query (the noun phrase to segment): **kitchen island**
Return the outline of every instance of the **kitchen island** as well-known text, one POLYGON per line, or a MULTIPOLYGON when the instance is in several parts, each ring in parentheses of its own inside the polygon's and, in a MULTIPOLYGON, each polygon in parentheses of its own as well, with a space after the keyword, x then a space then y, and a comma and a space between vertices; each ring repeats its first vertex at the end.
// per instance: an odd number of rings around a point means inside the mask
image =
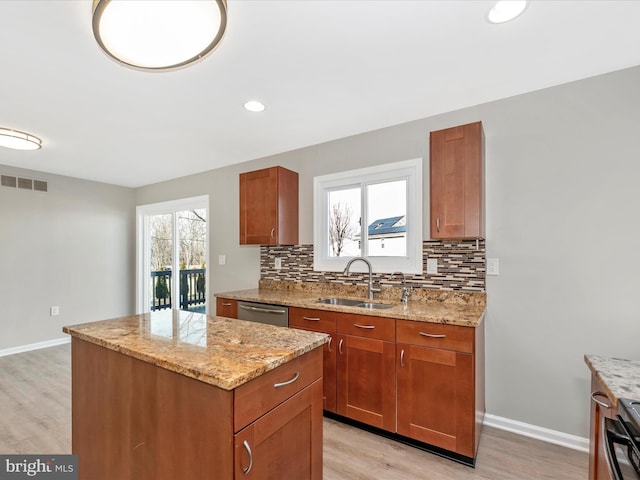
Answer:
POLYGON ((64 327, 64 331, 72 336, 72 452, 78 455, 79 479, 102 480, 190 479, 273 478, 322 478, 322 346, 327 340, 326 335, 180 311, 162 311, 64 327))

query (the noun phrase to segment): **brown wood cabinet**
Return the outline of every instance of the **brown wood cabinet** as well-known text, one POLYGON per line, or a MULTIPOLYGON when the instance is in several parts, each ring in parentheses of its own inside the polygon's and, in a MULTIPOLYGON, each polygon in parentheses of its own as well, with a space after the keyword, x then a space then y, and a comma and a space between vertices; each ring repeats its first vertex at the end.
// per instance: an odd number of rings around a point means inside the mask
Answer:
POLYGON ((592 375, 591 386, 590 427, 589 475, 589 480, 608 480, 611 478, 608 471, 605 455, 602 430, 604 418, 615 418, 617 414, 617 409, 614 405, 613 401, 609 399, 596 377, 592 375))
POLYGON ((432 132, 430 138, 430 234, 432 239, 461 238, 479 239, 485 236, 484 157, 484 136, 481 122, 469 124, 432 132))
POLYGON ((227 391, 89 342, 72 337, 72 451, 79 456, 79 480, 173 480, 179 478, 229 480, 236 478, 264 479, 271 478, 295 478, 322 479, 322 382, 321 349, 317 348, 231 391, 227 391))
POLYGON ((323 409, 337 414, 336 400, 337 402, 336 389, 336 376, 337 372, 336 367, 336 318, 333 312, 319 310, 289 307, 289 328, 297 328, 322 333, 327 333, 330 337, 329 342, 324 344, 323 357, 323 409))
POLYGON ((238 319, 238 312, 237 301, 234 299, 216 297, 216 315, 225 317, 238 319))
POLYGON ((476 363, 476 334, 481 331, 464 327, 398 320, 397 325, 397 433, 471 458, 475 459, 484 409, 484 396, 477 398, 476 363))
POLYGON ((298 174, 282 167, 278 166, 240 174, 240 244, 279 245, 290 245, 298 243, 298 174))
POLYGON ((338 314, 337 323, 338 356, 337 361, 337 411, 340 415, 392 432, 396 431, 396 395, 395 372, 395 319, 347 314, 338 314))

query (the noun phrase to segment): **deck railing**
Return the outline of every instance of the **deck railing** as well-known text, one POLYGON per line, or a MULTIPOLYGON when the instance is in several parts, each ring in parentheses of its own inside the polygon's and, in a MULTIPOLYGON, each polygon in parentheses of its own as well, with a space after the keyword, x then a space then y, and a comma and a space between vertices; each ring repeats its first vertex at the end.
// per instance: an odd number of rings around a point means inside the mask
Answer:
MULTIPOLYGON (((188 269, 180 270, 180 285, 179 308, 183 310, 188 310, 200 306, 204 306, 206 299, 206 292, 205 277, 206 269, 188 269)), ((150 311, 172 308, 171 296, 172 270, 151 271, 151 279, 152 297, 150 311)))

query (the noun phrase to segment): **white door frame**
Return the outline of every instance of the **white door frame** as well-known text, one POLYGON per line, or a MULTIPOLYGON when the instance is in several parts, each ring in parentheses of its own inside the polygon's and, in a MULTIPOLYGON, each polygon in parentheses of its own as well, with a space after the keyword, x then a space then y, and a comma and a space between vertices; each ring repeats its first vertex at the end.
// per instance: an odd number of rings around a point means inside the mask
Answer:
MULTIPOLYGON (((209 234, 210 219, 209 194, 195 197, 137 206, 136 211, 136 313, 145 313, 149 311, 149 301, 150 295, 148 278, 150 278, 150 261, 149 215, 174 214, 173 229, 173 258, 174 264, 178 262, 178 249, 177 232, 175 218, 175 214, 180 211, 198 209, 207 209, 207 223, 206 227, 207 245, 205 259, 207 266, 205 276, 205 286, 209 287, 209 264, 209 234)), ((178 281, 178 275, 172 275, 172 305, 177 309, 178 281)), ((206 313, 210 312, 210 296, 206 294, 206 313)), ((180 271, 174 268, 174 272, 180 271)))

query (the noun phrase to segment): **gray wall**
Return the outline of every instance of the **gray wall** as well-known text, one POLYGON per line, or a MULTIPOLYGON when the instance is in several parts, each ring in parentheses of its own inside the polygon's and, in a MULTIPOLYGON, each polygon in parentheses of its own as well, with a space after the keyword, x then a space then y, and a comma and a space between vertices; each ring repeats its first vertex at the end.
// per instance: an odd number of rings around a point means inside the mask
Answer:
POLYGON ((133 189, 119 187, 0 165, 0 173, 48 181, 48 193, 37 192, 0 187, 0 303, 2 310, 0 317, 0 350, 66 337, 61 328, 65 325, 114 317, 134 313, 135 241, 135 209, 133 189), (60 316, 49 316, 49 307, 55 305, 60 306, 60 316))
MULTIPOLYGON (((211 234, 212 292, 256 287, 259 275, 259 248, 238 246, 238 176, 240 172, 278 164, 300 172, 300 243, 312 243, 312 176, 417 157, 424 157, 424 212, 428 212, 428 140, 430 131, 482 119, 486 137, 487 217, 487 256, 501 259, 501 276, 487 278, 488 303, 486 346, 487 410, 492 414, 587 438, 589 374, 582 358, 585 353, 640 359, 640 316, 636 300, 640 291, 640 258, 633 251, 640 234, 638 182, 640 178, 640 67, 618 72, 380 130, 136 190, 136 204, 141 204, 207 193, 211 195, 211 234), (218 254, 227 254, 227 265, 217 266, 218 254)), ((424 239, 428 238, 429 221, 425 221, 424 239)))

